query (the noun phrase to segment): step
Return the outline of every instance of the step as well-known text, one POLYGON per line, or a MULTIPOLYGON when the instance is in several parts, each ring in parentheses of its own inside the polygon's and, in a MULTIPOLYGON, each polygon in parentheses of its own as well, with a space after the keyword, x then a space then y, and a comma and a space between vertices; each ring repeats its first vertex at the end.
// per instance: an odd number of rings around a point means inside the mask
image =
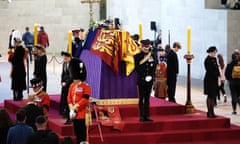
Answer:
MULTIPOLYGON (((151 110, 151 114, 162 115, 180 114, 184 114, 185 112, 185 106, 170 102, 156 98, 151 98, 150 101, 151 110)), ((139 112, 138 105, 136 104, 130 104, 132 105, 127 104, 123 105, 118 105, 118 107, 120 110, 122 116, 126 117, 138 114, 139 112), (131 111, 127 110, 130 108, 131 108, 131 111)), ((50 95, 51 101, 51 107, 57 110, 59 110, 60 96, 60 95, 55 94, 57 95, 50 95)))
POLYGON ((101 140, 99 134, 90 135, 89 137, 90 141, 91 144, 120 144, 124 143, 128 144, 132 143, 151 144, 158 144, 173 143, 180 142, 184 143, 186 142, 190 142, 194 143, 200 141, 217 141, 226 140, 224 141, 230 140, 239 141, 240 143, 240 136, 239 138, 240 130, 240 129, 230 128, 220 128, 216 129, 211 129, 197 130, 199 129, 193 130, 179 130, 163 132, 142 132, 125 134, 121 133, 116 134, 114 133, 103 133, 103 138, 104 142, 101 142, 101 140))
MULTIPOLYGON (((196 142, 209 140, 210 141, 215 141, 219 139, 226 140, 231 140, 238 141, 240 138, 240 127, 230 125, 230 120, 231 119, 219 116, 213 119, 206 118, 206 112, 198 111, 194 114, 184 114, 185 106, 156 99, 151 99, 151 108, 150 106, 151 117, 155 120, 152 122, 139 122, 138 104, 128 105, 118 105, 122 119, 125 124, 124 130, 120 132, 112 129, 112 127, 101 126, 104 137, 104 143, 108 144, 112 143, 117 144, 139 142, 137 143, 141 143, 152 144, 148 142, 151 142, 154 144, 158 143, 181 142, 196 142)), ((59 95, 51 95, 51 100, 48 125, 50 129, 57 133, 62 139, 66 136, 74 136, 73 128, 72 124, 70 125, 63 125, 66 119, 61 116, 58 111, 59 105, 59 95)), ((11 115, 13 118, 18 108, 26 106, 27 100, 19 101, 5 100, 4 103, 5 108, 7 108, 11 115)), ((99 135, 99 131, 96 123, 93 123, 93 125, 89 127, 89 136, 91 144, 93 143, 99 144, 101 143, 99 135)))
MULTIPOLYGON (((123 121, 125 125, 123 131, 122 129, 121 133, 125 133, 146 132, 153 132, 164 131, 177 130, 198 129, 205 129, 226 128, 230 128, 230 119, 228 118, 223 117, 219 116, 218 117, 214 119, 210 119, 205 116, 207 114, 203 113, 202 114, 188 115, 178 115, 158 116, 153 116, 154 121, 152 122, 139 122, 139 120, 137 117, 133 117, 128 119, 124 119, 123 121)), ((111 127, 105 126, 101 126, 103 132, 106 133, 119 133, 119 131, 115 130, 111 127)), ((92 129, 90 132, 91 134, 98 133, 99 133, 98 129, 92 129)), ((96 127, 96 124, 95 126, 92 127, 96 127)))

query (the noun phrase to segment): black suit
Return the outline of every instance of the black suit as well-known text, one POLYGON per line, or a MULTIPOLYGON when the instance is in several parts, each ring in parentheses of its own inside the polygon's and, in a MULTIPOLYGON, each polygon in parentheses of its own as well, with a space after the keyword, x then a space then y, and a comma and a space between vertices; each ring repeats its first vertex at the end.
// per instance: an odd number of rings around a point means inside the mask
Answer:
POLYGON ((157 63, 157 59, 156 55, 152 54, 150 58, 145 62, 142 64, 140 64, 140 62, 147 54, 143 52, 140 53, 134 56, 135 66, 135 67, 137 74, 137 78, 139 97, 139 103, 140 119, 142 118, 144 119, 149 117, 150 116, 149 109, 149 100, 152 87, 155 76, 155 72, 157 63))
POLYGON ((178 58, 178 57, 175 51, 171 50, 170 51, 167 56, 167 77, 168 93, 168 97, 169 101, 174 102, 176 102, 175 97, 176 88, 177 78, 177 74, 179 73, 178 58))

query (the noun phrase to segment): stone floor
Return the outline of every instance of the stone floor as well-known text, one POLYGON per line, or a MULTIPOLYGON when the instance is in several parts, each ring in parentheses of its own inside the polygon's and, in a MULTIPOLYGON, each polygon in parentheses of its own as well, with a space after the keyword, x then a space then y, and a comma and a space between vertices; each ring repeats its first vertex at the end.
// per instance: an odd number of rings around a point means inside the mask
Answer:
MULTIPOLYGON (((60 76, 62 67, 61 63, 62 61, 62 57, 58 56, 54 57, 50 55, 48 55, 47 73, 48 75, 48 83, 47 92, 50 94, 56 94, 60 93, 60 76)), ((0 103, 4 101, 4 99, 10 99, 12 98, 12 94, 10 89, 10 85, 11 83, 9 75, 11 66, 7 61, 7 55, 3 55, 0 59, 0 74, 2 78, 2 82, 0 84, 0 103)), ((202 84, 202 80, 196 79, 192 79, 191 84, 192 82, 191 95, 191 100, 194 107, 201 110, 206 111, 206 96, 203 95, 202 84)), ((240 126, 240 111, 238 108, 238 114, 236 115, 232 115, 231 98, 229 94, 227 82, 225 88, 227 92, 227 97, 228 99, 226 103, 220 102, 215 108, 215 113, 218 115, 224 116, 230 118, 232 123, 240 126)), ((176 94, 177 92, 176 97, 177 103, 185 105, 186 101, 186 78, 180 76, 178 80, 176 94)), ((32 76, 33 64, 30 64, 29 71, 31 80, 32 76)), ((27 95, 27 92, 24 92, 25 99, 27 95)), ((28 91, 31 92, 31 89, 28 91)), ((224 99, 221 96, 222 100, 224 99)))

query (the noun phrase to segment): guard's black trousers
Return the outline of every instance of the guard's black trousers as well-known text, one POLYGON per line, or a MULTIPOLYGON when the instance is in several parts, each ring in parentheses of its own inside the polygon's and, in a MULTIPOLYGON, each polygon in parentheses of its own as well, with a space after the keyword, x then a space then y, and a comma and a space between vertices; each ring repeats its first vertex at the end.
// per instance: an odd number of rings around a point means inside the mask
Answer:
POLYGON ((81 142, 86 141, 87 132, 86 131, 85 119, 74 119, 73 123, 74 129, 75 134, 77 139, 78 144, 81 142))
POLYGON ((152 84, 144 85, 139 84, 138 86, 139 100, 139 106, 140 118, 143 117, 141 118, 146 118, 150 116, 149 107, 149 103, 150 95, 152 87, 152 84))

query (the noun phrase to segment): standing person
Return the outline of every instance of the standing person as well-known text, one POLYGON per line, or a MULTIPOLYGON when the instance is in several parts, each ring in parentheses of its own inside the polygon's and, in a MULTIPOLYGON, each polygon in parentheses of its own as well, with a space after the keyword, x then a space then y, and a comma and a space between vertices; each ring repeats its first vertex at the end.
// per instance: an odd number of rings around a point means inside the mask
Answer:
POLYGON ((225 76, 229 83, 229 87, 231 95, 232 101, 232 107, 233 111, 232 114, 235 115, 237 114, 236 109, 238 103, 240 107, 240 100, 239 102, 240 94, 240 78, 233 78, 233 72, 234 66, 238 65, 239 61, 240 63, 239 55, 240 57, 240 53, 238 52, 234 52, 232 55, 232 60, 229 64, 228 62, 225 73, 225 76))
POLYGON ((43 26, 40 26, 40 30, 38 34, 38 44, 44 47, 45 48, 49 47, 49 39, 48 35, 45 31, 43 26))
POLYGON ((29 27, 27 27, 25 28, 26 32, 23 34, 22 39, 25 45, 28 50, 30 61, 31 64, 32 62, 32 49, 34 41, 34 39, 33 34, 29 31, 29 27))
POLYGON ((50 98, 48 94, 49 93, 46 93, 43 89, 45 88, 43 88, 41 79, 37 78, 34 78, 30 80, 31 85, 33 89, 33 93, 29 94, 30 97, 34 97, 35 99, 35 104, 43 110, 43 114, 46 116, 48 116, 49 109, 50 105, 50 98))
POLYGON ((61 54, 63 57, 62 73, 61 76, 61 84, 62 88, 61 90, 60 107, 60 114, 64 116, 65 117, 67 117, 67 122, 66 120, 65 124, 70 124, 71 122, 69 118, 69 109, 67 101, 67 97, 69 89, 70 86, 73 80, 72 79, 70 74, 69 65, 72 58, 70 53, 66 52, 61 52, 61 54))
POLYGON ((151 48, 151 41, 148 39, 141 41, 141 52, 135 55, 134 58, 135 66, 137 74, 137 79, 139 98, 139 104, 140 120, 141 122, 146 121, 152 121, 152 119, 150 117, 150 102, 149 104, 150 95, 153 83, 155 77, 155 73, 157 62, 157 58, 150 48, 151 48))
POLYGON ((73 83, 70 85, 67 100, 68 100, 68 104, 70 111, 70 118, 73 119, 73 126, 75 134, 77 139, 77 143, 83 142, 87 140, 87 134, 86 130, 87 130, 85 123, 86 117, 85 119, 86 113, 86 107, 88 106, 89 102, 89 98, 91 94, 91 87, 85 82, 84 82, 86 78, 86 70, 83 62, 79 59, 72 59, 70 66, 70 69, 73 80, 73 83))
POLYGON ((156 77, 155 80, 154 85, 153 87, 155 92, 154 95, 156 97, 164 99, 167 97, 167 91, 166 76, 167 76, 166 69, 167 69, 166 56, 164 49, 163 50, 160 46, 160 48, 158 48, 158 63, 156 68, 155 77, 156 77))
POLYGON ((217 49, 215 46, 210 46, 207 51, 208 55, 205 59, 204 64, 206 72, 205 71, 204 84, 204 94, 207 95, 207 99, 206 102, 208 111, 207 113, 207 117, 210 118, 215 118, 216 116, 214 112, 215 101, 218 93, 219 92, 218 83, 218 79, 220 75, 219 69, 218 66, 216 57, 217 49))
POLYGON ((22 100, 23 98, 23 90, 26 90, 26 62, 27 50, 21 45, 21 41, 20 38, 15 38, 15 47, 14 52, 12 51, 9 52, 9 55, 8 59, 11 64, 12 64, 12 68, 10 76, 11 76, 12 80, 11 88, 13 91, 13 98, 15 101, 22 100))
POLYGON ((0 144, 6 144, 7 140, 7 136, 9 128, 13 126, 13 121, 11 119, 9 114, 7 110, 3 108, 1 108, 0 111, 0 144))
POLYGON ((220 92, 221 92, 224 98, 224 102, 226 103, 227 102, 227 98, 226 93, 224 88, 225 80, 226 79, 225 76, 225 72, 226 66, 224 62, 223 56, 220 54, 217 55, 219 67, 220 76, 219 79, 219 92, 217 98, 219 102, 220 100, 220 92))
POLYGON ((41 115, 36 118, 35 122, 37 129, 37 130, 34 134, 30 135, 26 144, 59 144, 59 136, 55 133, 52 131, 48 129, 47 128, 47 122, 48 122, 46 117, 42 115, 41 115))
POLYGON ((43 113, 43 109, 35 104, 35 96, 31 95, 29 95, 28 98, 28 102, 26 106, 24 108, 26 111, 27 118, 26 120, 26 124, 27 124, 32 127, 35 132, 37 129, 35 123, 35 119, 38 118, 36 117, 40 115, 44 115, 43 113))
POLYGON ((33 129, 25 123, 27 117, 26 116, 26 111, 23 108, 19 109, 16 113, 16 118, 17 122, 14 126, 9 129, 7 137, 7 144, 26 144, 29 136, 34 133, 33 129))
POLYGON ((84 30, 82 29, 78 29, 71 31, 73 32, 73 36, 74 38, 72 44, 72 56, 75 58, 79 58, 81 54, 81 52, 83 48, 82 49, 83 45, 83 39, 80 39, 80 35, 79 34, 81 30, 84 30))
POLYGON ((47 67, 47 58, 46 51, 43 47, 39 46, 37 48, 38 53, 37 51, 37 55, 36 58, 35 63, 36 61, 34 68, 35 66, 34 72, 34 76, 37 78, 41 79, 43 83, 43 89, 46 93, 47 89, 47 69, 46 71, 47 67))
POLYGON ((181 46, 179 42, 174 42, 173 47, 169 52, 167 55, 167 77, 168 93, 168 99, 171 103, 172 102, 176 103, 175 95, 176 91, 176 87, 177 79, 179 71, 179 63, 177 53, 181 48, 181 46))

